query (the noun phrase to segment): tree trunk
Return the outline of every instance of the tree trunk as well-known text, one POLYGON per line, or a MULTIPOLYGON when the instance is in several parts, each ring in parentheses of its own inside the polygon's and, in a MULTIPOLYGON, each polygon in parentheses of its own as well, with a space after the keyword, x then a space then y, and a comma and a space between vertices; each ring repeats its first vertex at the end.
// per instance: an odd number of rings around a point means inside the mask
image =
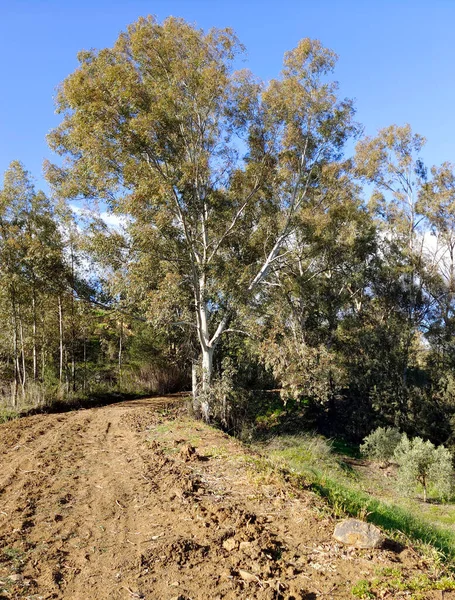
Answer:
MULTIPOLYGON (((230 316, 229 312, 225 313, 212 336, 210 334, 208 313, 209 311, 206 298, 206 284, 205 275, 203 275, 195 282, 195 302, 197 322, 197 329, 202 355, 202 379, 201 388, 196 392, 202 391, 202 396, 200 402, 200 410, 202 418, 205 422, 210 422, 211 404, 209 392, 211 384, 213 368, 213 354, 221 336, 226 329, 230 316)), ((199 413, 198 401, 193 402, 196 406, 196 414, 199 413)))
POLYGON ((45 324, 44 313, 43 315, 41 324, 42 326, 41 347, 41 381, 44 382, 45 378, 45 365, 46 355, 45 351, 46 341, 45 328, 45 324))
POLYGON ((87 353, 86 342, 87 342, 85 333, 84 331, 83 348, 83 393, 87 392, 86 391, 87 375, 87 353))
POLYGON ((209 391, 212 376, 214 347, 204 347, 202 353, 202 365, 203 369, 202 376, 202 388, 204 392, 209 391))
POLYGON ((206 347, 202 349, 202 388, 203 394, 201 404, 201 412, 203 420, 208 423, 210 420, 211 403, 209 393, 212 374, 213 366, 213 359, 214 347, 206 347))
POLYGON ((121 319, 120 324, 119 346, 118 357, 118 376, 119 386, 121 389, 122 379, 122 361, 123 339, 123 319, 121 319))
POLYGON ((38 376, 37 351, 37 323, 36 300, 36 293, 34 277, 33 278, 32 304, 32 316, 33 320, 32 327, 32 349, 33 371, 33 379, 35 383, 38 376))
POLYGON ((20 335, 21 344, 22 364, 22 389, 23 397, 25 397, 26 375, 26 371, 25 350, 24 339, 23 326, 22 319, 19 319, 20 335))
POLYGON ((75 344, 76 335, 75 328, 75 305, 74 301, 75 287, 74 254, 73 240, 71 240, 71 287, 72 285, 71 294, 71 368, 72 390, 74 393, 76 390, 76 362, 75 351, 76 353, 75 344))
POLYGON ((13 349, 14 355, 14 371, 13 394, 13 407, 16 408, 17 406, 17 397, 19 381, 19 369, 18 352, 17 329, 16 319, 14 315, 13 324, 13 341, 14 351, 13 349))
POLYGON ((64 355, 63 336, 63 314, 61 297, 59 294, 58 299, 59 323, 59 381, 62 385, 63 377, 63 359, 64 355))

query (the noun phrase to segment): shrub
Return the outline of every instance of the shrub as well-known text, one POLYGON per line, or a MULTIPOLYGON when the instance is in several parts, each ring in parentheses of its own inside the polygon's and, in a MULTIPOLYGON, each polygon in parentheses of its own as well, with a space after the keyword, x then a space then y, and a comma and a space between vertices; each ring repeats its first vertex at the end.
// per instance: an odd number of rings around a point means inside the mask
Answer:
POLYGON ((361 453, 371 459, 389 463, 393 457, 396 448, 400 442, 402 435, 396 428, 385 428, 379 427, 368 436, 364 438, 364 442, 360 447, 361 453))
POLYGON ((452 455, 444 446, 435 447, 430 441, 425 441, 421 438, 417 437, 411 440, 404 434, 395 450, 394 457, 399 466, 398 477, 402 488, 407 492, 413 492, 418 485, 423 491, 423 498, 426 503, 429 487, 431 486, 438 496, 448 496, 451 492, 453 476, 452 455))

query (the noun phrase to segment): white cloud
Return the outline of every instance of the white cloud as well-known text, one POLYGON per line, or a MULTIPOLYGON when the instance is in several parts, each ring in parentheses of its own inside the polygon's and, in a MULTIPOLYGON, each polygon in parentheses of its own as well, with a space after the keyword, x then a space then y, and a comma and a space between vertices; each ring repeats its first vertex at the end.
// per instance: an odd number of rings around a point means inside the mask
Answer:
POLYGON ((121 229, 127 225, 128 221, 127 217, 123 215, 119 216, 115 214, 105 211, 100 213, 100 218, 109 226, 115 229, 121 229))
POLYGON ((105 210, 100 212, 94 211, 70 203, 70 207, 76 217, 76 221, 84 219, 90 220, 90 218, 96 217, 100 218, 111 228, 115 230, 122 230, 128 223, 129 219, 124 215, 117 215, 111 212, 105 210))

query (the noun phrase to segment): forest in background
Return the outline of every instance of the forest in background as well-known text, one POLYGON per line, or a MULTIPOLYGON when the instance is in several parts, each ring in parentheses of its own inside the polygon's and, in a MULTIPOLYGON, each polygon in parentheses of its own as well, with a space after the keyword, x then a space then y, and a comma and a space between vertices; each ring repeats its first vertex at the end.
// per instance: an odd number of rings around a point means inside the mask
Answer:
POLYGON ((285 55, 282 73, 270 82, 260 82, 250 71, 234 69, 244 49, 230 29, 203 32, 179 19, 169 18, 161 24, 149 16, 129 26, 112 48, 79 53, 79 68, 60 85, 56 101, 62 124, 48 135, 49 145, 62 161, 44 166, 51 194, 35 191, 32 177, 19 162, 10 163, 0 191, 0 371, 3 403, 17 409, 112 393, 161 393, 194 388, 194 410, 206 419, 241 434, 246 427, 262 432, 281 427, 312 428, 358 441, 378 426, 388 426, 451 446, 455 445, 454 311, 455 277, 455 166, 448 162, 438 166, 424 165, 420 155, 426 140, 407 125, 386 127, 373 137, 364 137, 352 100, 340 98, 334 74, 337 56, 316 40, 305 39, 285 55), (118 218, 119 226, 109 226, 100 214, 107 210, 118 218))

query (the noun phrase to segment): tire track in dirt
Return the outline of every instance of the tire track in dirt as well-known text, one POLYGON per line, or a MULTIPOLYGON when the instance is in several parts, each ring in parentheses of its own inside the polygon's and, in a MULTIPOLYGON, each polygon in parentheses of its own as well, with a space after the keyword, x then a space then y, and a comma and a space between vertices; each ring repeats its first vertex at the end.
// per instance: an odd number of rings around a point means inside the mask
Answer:
MULTIPOLYGON (((133 401, 59 415, 41 415, 20 420, 7 427, 0 426, 1 491, 0 496, 0 600, 137 600, 304 600, 353 598, 350 592, 354 580, 374 575, 375 569, 401 566, 409 575, 427 568, 419 555, 410 553, 401 555, 386 549, 371 553, 343 548, 332 541, 333 521, 320 502, 306 492, 298 492, 272 474, 271 478, 253 469, 243 446, 216 430, 168 414, 169 404, 181 402, 165 398, 133 401)), ((439 592, 427 592, 427 600, 440 598, 439 592)), ((407 595, 382 595, 390 600, 407 595)))
MULTIPOLYGON (((119 581, 126 566, 128 570, 137 558, 135 548, 139 547, 140 533, 137 529, 136 506, 146 506, 150 485, 144 474, 146 470, 139 455, 137 433, 121 424, 124 417, 132 410, 144 411, 143 402, 137 404, 120 404, 57 416, 51 415, 31 418, 30 428, 26 418, 22 420, 23 434, 18 431, 19 421, 14 423, 13 431, 3 439, 1 461, 3 475, 0 482, 0 548, 20 548, 20 552, 27 556, 27 564, 23 571, 38 588, 45 587, 48 593, 43 598, 124 598, 129 596, 128 581, 119 581), (118 591, 112 590, 106 595, 105 571, 107 563, 118 591), (2 500, 1 493, 8 495, 7 505, 2 500)), ((147 409, 156 410, 169 404, 169 399, 147 401, 147 409)))
POLYGON ((55 435, 55 430, 65 420, 64 416, 49 415, 45 421, 42 415, 36 415, 11 422, 2 426, 2 436, 0 440, 1 462, 2 468, 0 472, 0 495, 17 479, 18 471, 31 472, 36 465, 36 453, 49 445, 49 438, 55 435))

